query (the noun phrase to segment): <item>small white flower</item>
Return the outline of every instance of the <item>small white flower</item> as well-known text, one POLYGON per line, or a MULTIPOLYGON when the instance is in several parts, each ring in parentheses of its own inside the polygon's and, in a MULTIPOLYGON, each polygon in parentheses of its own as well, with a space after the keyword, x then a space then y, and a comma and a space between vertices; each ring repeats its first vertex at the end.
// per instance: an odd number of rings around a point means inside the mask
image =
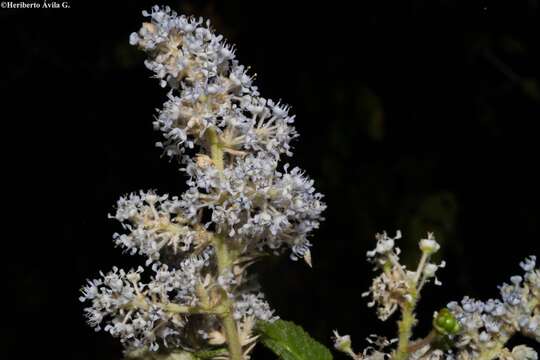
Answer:
POLYGON ((333 331, 334 337, 333 336, 334 343, 334 347, 339 351, 349 354, 354 354, 352 349, 351 346, 351 339, 349 335, 346 335, 340 336, 336 329, 333 331))
POLYGON ((538 355, 535 350, 527 346, 523 345, 517 345, 519 346, 515 346, 512 350, 512 358, 515 360, 538 360, 538 355))
POLYGON ((536 264, 536 256, 530 256, 530 257, 525 259, 524 261, 520 262, 520 265, 524 271, 529 272, 533 270, 535 268, 536 264))
POLYGON ((436 241, 433 235, 433 233, 428 233, 428 238, 426 239, 422 239, 419 244, 421 250, 424 252, 431 254, 437 252, 440 248, 440 246, 436 241))
POLYGON ((376 234, 377 244, 375 249, 367 252, 367 257, 373 257, 379 254, 384 254, 394 250, 395 240, 400 239, 401 237, 401 232, 397 231, 395 238, 390 238, 385 232, 381 234, 376 234))

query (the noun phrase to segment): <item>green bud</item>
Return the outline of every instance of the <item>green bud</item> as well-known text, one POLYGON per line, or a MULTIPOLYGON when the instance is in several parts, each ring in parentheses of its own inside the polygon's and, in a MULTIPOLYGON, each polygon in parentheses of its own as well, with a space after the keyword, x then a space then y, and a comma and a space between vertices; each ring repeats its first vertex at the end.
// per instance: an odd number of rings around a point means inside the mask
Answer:
POLYGON ((438 312, 435 317, 433 323, 434 328, 440 333, 446 335, 453 335, 459 332, 461 328, 459 323, 452 313, 446 308, 444 308, 438 312))

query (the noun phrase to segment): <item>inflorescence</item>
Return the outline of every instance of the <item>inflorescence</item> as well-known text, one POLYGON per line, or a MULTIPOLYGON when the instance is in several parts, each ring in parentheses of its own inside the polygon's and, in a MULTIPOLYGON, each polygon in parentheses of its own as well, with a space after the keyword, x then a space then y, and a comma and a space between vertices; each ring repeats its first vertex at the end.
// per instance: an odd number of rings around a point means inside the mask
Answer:
POLYGON ((119 198, 113 217, 120 222, 124 231, 113 235, 114 243, 130 254, 143 254, 152 273, 146 283, 142 279, 147 272, 141 266, 136 270, 124 271, 116 268, 85 286, 80 300, 91 304, 85 310, 89 324, 97 330, 103 329, 123 342, 128 353, 144 349, 150 351, 166 348, 181 348, 190 350, 228 343, 228 356, 239 359, 238 346, 245 358, 256 340, 252 333, 254 320, 275 320, 273 311, 245 273, 246 268, 264 254, 279 254, 289 249, 291 259, 301 258, 311 263, 309 234, 319 226, 325 205, 308 177, 298 168, 280 164, 281 156, 292 156, 291 140, 298 136, 293 126, 294 118, 285 104, 261 97, 251 75, 236 60, 234 47, 212 31, 209 22, 177 14, 168 7, 156 7, 142 14, 148 18, 139 31, 131 34, 129 42, 148 54, 145 65, 168 91, 167 99, 152 125, 164 138, 157 144, 167 156, 176 159, 187 176, 187 190, 180 196, 159 195, 153 191, 142 191, 119 198))
MULTIPOLYGON (((247 359, 259 336, 253 332, 257 321, 274 322, 277 318, 253 278, 247 275, 246 269, 264 255, 288 253, 292 260, 304 259, 311 267, 310 234, 319 227, 326 206, 310 180, 301 169, 281 163, 281 158, 292 155, 291 141, 298 136, 288 105, 261 97, 246 68, 236 60, 234 47, 213 32, 208 21, 177 14, 168 7, 154 7, 142 15, 150 20, 130 36, 129 42, 148 54, 145 64, 168 92, 167 99, 155 117, 154 127, 163 137, 156 145, 169 157, 176 160, 187 177, 187 190, 180 196, 159 195, 154 191, 140 191, 121 197, 110 217, 119 221, 123 230, 113 235, 114 243, 131 255, 139 254, 146 259, 145 266, 127 271, 116 268, 83 286, 80 300, 89 304, 84 310, 89 325, 97 331, 103 330, 120 339, 128 357, 161 358, 154 354, 173 354, 173 358, 247 359)), ((366 254, 377 274, 365 296, 372 298, 367 306, 374 307, 383 322, 399 311, 398 337, 390 339, 374 335, 367 339, 370 345, 358 354, 353 351, 350 336, 335 333, 335 348, 354 359, 492 360, 537 360, 537 353, 525 344, 506 348, 509 338, 518 333, 540 342, 540 274, 534 255, 520 263, 525 275, 511 277, 510 283, 500 286, 501 297, 483 302, 466 297, 434 313, 431 332, 425 337, 413 340, 412 330, 417 321, 415 314, 421 291, 430 282, 441 286, 436 274, 446 264, 433 262, 433 255, 441 248, 431 233, 419 242, 420 256, 416 270, 407 269, 400 261, 400 250, 395 243, 402 237, 400 231, 394 237, 378 234, 376 248, 366 254)))
POLYGON ((362 295, 373 298, 368 307, 377 306, 378 317, 385 321, 397 311, 401 311, 401 318, 398 323, 398 337, 389 340, 374 335, 367 339, 370 345, 358 354, 353 351, 350 336, 334 332, 334 345, 337 350, 345 353, 355 360, 365 359, 378 360, 386 359, 461 360, 477 359, 482 360, 500 359, 507 360, 537 360, 538 356, 533 349, 525 345, 514 346, 511 350, 506 347, 511 337, 517 333, 540 342, 540 271, 536 264, 536 256, 531 256, 519 264, 526 273, 522 276, 512 276, 509 284, 500 285, 500 299, 490 299, 484 302, 465 297, 459 302, 450 302, 447 307, 434 313, 432 330, 425 338, 412 341, 412 330, 416 322, 415 311, 423 286, 432 280, 437 285, 442 285, 436 276, 437 270, 445 266, 444 261, 438 264, 431 261, 431 256, 441 248, 431 233, 419 242, 421 256, 415 271, 409 271, 399 260, 400 249, 396 245, 396 241, 402 237, 400 232, 392 238, 385 233, 377 235, 377 247, 367 253, 367 259, 375 264, 375 270, 380 273, 374 279, 370 290, 362 295))

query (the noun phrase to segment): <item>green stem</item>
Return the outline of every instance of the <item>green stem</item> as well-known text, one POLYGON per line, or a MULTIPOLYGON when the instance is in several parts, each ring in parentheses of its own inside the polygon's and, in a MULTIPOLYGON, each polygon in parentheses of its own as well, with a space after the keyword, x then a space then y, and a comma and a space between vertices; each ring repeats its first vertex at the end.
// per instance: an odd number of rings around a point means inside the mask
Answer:
POLYGON ((414 316, 414 311, 416 300, 414 299, 410 302, 406 302, 402 307, 402 318, 399 322, 399 338, 398 345, 396 353, 394 360, 404 360, 408 358, 409 354, 409 345, 410 339, 412 335, 412 328, 415 324, 416 320, 414 316))
MULTIPOLYGON (((234 311, 233 303, 229 298, 224 298, 222 305, 226 310, 220 316, 228 346, 230 360, 244 360, 243 352, 239 337, 237 324, 233 316, 234 311)), ((215 248, 218 265, 218 274, 222 274, 226 271, 231 271, 234 261, 234 253, 228 246, 225 236, 216 233, 213 238, 213 243, 215 248)), ((216 129, 210 128, 206 130, 208 143, 209 143, 211 157, 215 167, 222 172, 224 168, 224 154, 216 129)))
MULTIPOLYGON (((234 311, 233 307, 234 303, 227 298, 221 305, 226 309, 220 316, 227 341, 230 358, 232 360, 243 360, 243 355, 242 346, 240 342, 237 325, 233 315, 234 311)), ((225 271, 231 270, 233 263, 233 252, 228 247, 224 238, 220 235, 214 235, 214 243, 218 265, 218 273, 221 274, 225 271)))
MULTIPOLYGON (((218 315, 224 312, 223 308, 219 306, 213 308, 195 307, 180 305, 173 303, 168 303, 166 304, 157 302, 153 304, 160 306, 164 310, 169 313, 184 314, 216 314, 218 315)), ((146 301, 139 299, 135 299, 135 300, 125 305, 124 308, 129 310, 138 309, 149 310, 150 306, 146 301)))
POLYGON ((237 325, 235 320, 232 314, 232 302, 230 302, 230 310, 220 317, 222 321, 222 323, 227 341, 228 348, 230 357, 231 360, 244 360, 243 352, 238 333, 237 325))
POLYGON ((218 134, 214 128, 209 128, 206 130, 206 134, 210 149, 211 158, 215 166, 218 170, 223 171, 224 167, 224 162, 223 157, 224 153, 220 143, 218 134))
POLYGON ((215 248, 216 252, 217 259, 218 265, 218 270, 220 274, 224 271, 231 269, 234 261, 234 252, 227 245, 225 237, 219 234, 214 234, 213 239, 213 244, 215 248))

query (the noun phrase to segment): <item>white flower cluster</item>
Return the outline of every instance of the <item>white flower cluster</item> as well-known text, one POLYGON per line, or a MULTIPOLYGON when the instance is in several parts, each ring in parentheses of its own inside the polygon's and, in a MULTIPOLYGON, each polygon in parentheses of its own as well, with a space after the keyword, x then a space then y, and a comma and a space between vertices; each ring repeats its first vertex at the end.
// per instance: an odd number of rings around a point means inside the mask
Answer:
POLYGON ((252 77, 247 74, 245 68, 236 61, 234 49, 224 41, 221 35, 215 35, 209 27, 209 22, 204 26, 202 20, 179 16, 168 8, 162 8, 155 6, 150 13, 144 13, 151 21, 144 24, 140 31, 131 35, 130 44, 139 46, 151 56, 145 63, 148 68, 153 71, 163 87, 168 85, 171 89, 168 99, 153 125, 163 133, 165 141, 161 145, 169 156, 180 155, 185 147, 192 148, 195 144, 204 142, 204 133, 209 128, 214 128, 223 135, 224 144, 229 152, 239 154, 243 151, 264 151, 276 157, 283 153, 290 154, 290 140, 298 135, 291 125, 295 118, 288 115, 289 107, 261 97, 256 87, 252 85, 252 77))
POLYGON ((525 275, 511 277, 510 282, 499 287, 501 298, 484 302, 465 297, 460 303, 450 302, 446 308, 434 313, 432 330, 427 336, 413 341, 413 328, 417 322, 415 311, 423 286, 429 281, 434 280, 435 284, 441 284, 435 276, 438 269, 445 266, 444 262, 436 264, 431 261, 431 256, 439 250, 440 246, 430 232, 426 239, 420 240, 419 245, 422 254, 415 271, 408 271, 399 261, 400 249, 396 247, 396 241, 402 237, 399 230, 395 237, 390 237, 385 233, 376 235, 377 243, 375 249, 367 252, 368 259, 376 265, 375 269, 381 273, 373 281, 371 289, 362 296, 372 295, 372 300, 368 305, 377 307, 378 318, 385 320, 399 309, 401 313, 401 318, 398 323, 398 337, 390 340, 378 337, 373 340, 368 339, 371 345, 359 353, 354 353, 349 335, 341 336, 334 330, 334 347, 354 360, 382 360, 386 359, 407 360, 490 360, 494 359, 507 360, 538 360, 538 355, 535 350, 525 345, 514 346, 510 351, 506 344, 514 334, 519 333, 540 343, 540 269, 536 267, 536 256, 531 256, 520 263, 525 275), (393 343, 397 343, 397 347, 389 348, 393 343))
POLYGON ((167 265, 154 264, 152 268, 154 274, 148 283, 141 282, 142 267, 128 272, 114 267, 112 271, 106 274, 101 273, 100 279, 90 281, 82 290, 83 295, 79 298, 81 302, 90 301, 92 305, 84 310, 89 323, 96 331, 101 330, 104 323, 104 330, 116 337, 120 338, 127 348, 138 348, 147 346, 152 350, 157 350, 159 346, 157 341, 161 340, 165 346, 179 343, 179 331, 186 323, 186 314, 176 311, 176 307, 169 304, 179 304, 192 306, 197 304, 196 286, 202 277, 200 272, 209 265, 209 256, 206 254, 198 258, 192 257, 182 262, 178 270, 169 269, 167 265))
POLYGON ((189 176, 188 189, 174 208, 182 225, 172 234, 161 234, 172 238, 167 240, 160 238, 157 245, 147 240, 156 236, 152 228, 149 237, 139 232, 128 238, 119 236, 117 241, 128 247, 135 245, 138 250, 154 259, 160 257, 156 250, 166 244, 189 246, 196 235, 192 227, 208 212, 210 221, 204 225, 250 248, 278 250, 286 245, 292 249, 292 258, 309 257, 309 233, 318 227, 322 212, 325 208, 321 194, 315 192, 312 181, 298 168, 278 172, 280 154, 291 154, 289 141, 297 135, 292 125, 294 118, 288 115, 288 107, 261 97, 244 68, 238 62, 231 47, 210 30, 208 22, 204 27, 201 20, 179 16, 168 8, 154 7, 150 13, 143 14, 151 19, 136 33, 132 33, 130 41, 148 53, 150 57, 146 62, 147 67, 156 73, 163 86, 171 86, 168 99, 154 124, 164 134, 165 142, 157 145, 163 146, 169 155, 177 156, 198 144, 206 155, 200 154, 194 159, 188 156, 178 157, 185 165, 185 170, 189 176), (208 155, 211 147, 208 137, 210 131, 217 133, 218 145, 225 155, 225 168, 221 171, 208 155), (132 236, 143 241, 132 241, 132 236))
POLYGON ((307 179, 298 167, 288 171, 286 165, 284 173, 277 171, 277 161, 260 153, 256 156, 248 156, 236 159, 232 166, 226 168, 221 172, 217 172, 215 168, 209 166, 201 168, 196 162, 189 162, 185 170, 191 177, 188 183, 192 188, 183 196, 184 213, 191 215, 190 220, 195 220, 202 209, 208 209, 215 231, 228 235, 231 240, 239 243, 243 246, 260 250, 266 248, 277 250, 288 244, 292 249, 292 258, 304 257, 309 250, 310 243, 307 238, 313 229, 318 228, 320 215, 325 207, 321 200, 321 195, 314 191, 313 180, 307 179))
POLYGON ((415 301, 412 297, 419 293, 423 286, 433 278, 436 285, 441 284, 435 276, 438 269, 444 267, 445 263, 436 264, 429 261, 431 255, 437 251, 440 247, 434 238, 433 234, 429 233, 427 239, 423 239, 419 242, 419 246, 422 251, 422 257, 416 270, 412 271, 407 270, 405 266, 400 264, 399 259, 400 249, 394 245, 396 241, 401 238, 401 232, 398 231, 395 237, 391 238, 385 233, 376 235, 377 243, 376 248, 367 252, 368 259, 376 265, 374 270, 381 272, 379 276, 375 277, 369 291, 362 294, 364 296, 372 295, 372 301, 367 305, 370 307, 377 305, 377 313, 379 318, 384 321, 394 313, 401 305, 415 301))
POLYGON ((162 133, 163 140, 156 145, 183 164, 182 170, 186 173, 188 190, 180 196, 159 195, 152 191, 141 191, 120 198, 111 217, 119 221, 125 231, 113 235, 114 242, 128 253, 144 255, 155 274, 148 283, 140 283, 141 270, 127 272, 117 269, 97 280, 89 281, 80 300, 90 302, 91 306, 85 309, 89 323, 97 330, 101 328, 120 338, 128 349, 149 349, 154 352, 161 345, 188 349, 201 348, 201 338, 210 345, 223 344, 231 329, 225 325, 224 317, 231 316, 236 323, 245 356, 252 348, 255 337, 251 333, 256 320, 272 321, 276 319, 263 294, 254 291, 244 270, 263 252, 279 253, 290 249, 292 259, 302 258, 311 265, 309 234, 319 226, 325 205, 313 186, 313 182, 297 167, 279 166, 280 156, 292 156, 290 141, 298 135, 292 125, 294 119, 286 105, 261 97, 246 70, 235 58, 235 50, 210 29, 208 22, 176 14, 168 7, 154 7, 142 15, 149 19, 137 33, 130 34, 130 42, 149 54, 145 64, 160 81, 161 86, 169 88, 167 99, 154 122, 154 127, 162 133), (189 324, 189 334, 182 334, 189 324))
POLYGON ((127 230, 129 234, 114 234, 113 239, 117 245, 123 247, 132 254, 138 253, 148 257, 147 265, 160 259, 160 252, 164 249, 171 250, 176 254, 179 250, 185 252, 191 249, 193 244, 204 243, 206 234, 190 224, 189 215, 184 212, 183 202, 176 197, 171 198, 167 195, 159 196, 152 192, 141 192, 137 194, 133 193, 118 200, 116 213, 109 216, 122 222, 123 228, 127 230))
POLYGON ((261 320, 268 321, 273 321, 279 319, 273 315, 274 311, 269 306, 265 299, 264 294, 260 293, 256 294, 242 294, 240 299, 235 302, 235 308, 234 317, 238 320, 245 318, 250 317, 261 320))
POLYGON ((448 308, 459 322, 462 329, 455 340, 455 344, 458 349, 458 357, 469 356, 474 358, 480 355, 505 344, 513 334, 519 333, 532 338, 540 343, 540 269, 536 267, 536 256, 531 256, 520 264, 525 272, 524 276, 511 276, 511 283, 500 286, 501 299, 490 299, 485 302, 472 299, 468 297, 463 298, 460 303, 452 302, 448 304, 448 308))

